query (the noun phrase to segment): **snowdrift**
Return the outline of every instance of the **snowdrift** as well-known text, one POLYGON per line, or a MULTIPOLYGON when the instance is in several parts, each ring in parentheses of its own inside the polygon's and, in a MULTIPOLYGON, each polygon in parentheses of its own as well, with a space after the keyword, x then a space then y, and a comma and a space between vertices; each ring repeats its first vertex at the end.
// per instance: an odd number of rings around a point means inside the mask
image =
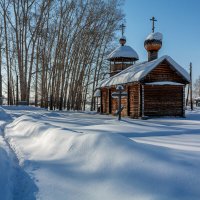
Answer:
POLYGON ((34 117, 26 116, 22 116, 15 120, 5 128, 6 137, 12 147, 15 151, 22 167, 29 173, 39 189, 37 196, 38 199, 59 200, 65 199, 82 200, 113 200, 111 199, 119 200, 123 199, 130 200, 138 199, 142 200, 151 199, 159 200, 188 199, 199 199, 200 195, 199 187, 200 181, 196 176, 200 171, 199 169, 200 161, 195 154, 186 153, 146 144, 138 143, 118 134, 100 133, 83 133, 73 129, 61 128, 45 123, 41 122, 34 117))

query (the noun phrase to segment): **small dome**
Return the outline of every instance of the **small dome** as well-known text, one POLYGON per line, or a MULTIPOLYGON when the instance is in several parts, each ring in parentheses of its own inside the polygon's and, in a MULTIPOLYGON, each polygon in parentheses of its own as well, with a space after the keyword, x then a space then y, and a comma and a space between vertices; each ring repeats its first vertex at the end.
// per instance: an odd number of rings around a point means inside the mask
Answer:
POLYGON ((135 50, 129 46, 119 46, 119 47, 114 50, 114 51, 109 54, 107 59, 110 61, 112 61, 116 59, 117 58, 127 58, 131 60, 129 61, 135 61, 139 59, 139 57, 135 50))
POLYGON ((120 40, 121 39, 126 40, 126 37, 125 36, 121 36, 120 40))
POLYGON ((124 36, 122 36, 119 40, 120 43, 123 47, 125 45, 126 41, 126 37, 124 36))
POLYGON ((147 37, 144 43, 144 46, 147 51, 157 51, 162 47, 162 43, 163 35, 161 33, 157 32, 155 33, 150 33, 147 37))

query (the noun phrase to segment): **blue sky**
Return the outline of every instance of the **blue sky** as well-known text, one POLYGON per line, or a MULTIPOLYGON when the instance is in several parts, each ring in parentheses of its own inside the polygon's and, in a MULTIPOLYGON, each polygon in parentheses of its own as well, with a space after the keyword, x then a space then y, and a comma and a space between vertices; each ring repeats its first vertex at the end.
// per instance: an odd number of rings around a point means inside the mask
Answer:
POLYGON ((152 25, 149 19, 154 15, 158 21, 155 24, 155 31, 161 32, 163 35, 163 44, 162 48, 159 52, 159 56, 166 55, 170 56, 183 67, 188 70, 189 68, 189 63, 192 62, 193 66, 193 79, 195 80, 200 74, 200 0, 126 0, 123 9, 125 14, 126 26, 125 35, 127 39, 127 45, 129 45, 136 50, 140 58, 140 61, 147 60, 147 54, 144 48, 144 41, 146 37, 151 31, 152 25))

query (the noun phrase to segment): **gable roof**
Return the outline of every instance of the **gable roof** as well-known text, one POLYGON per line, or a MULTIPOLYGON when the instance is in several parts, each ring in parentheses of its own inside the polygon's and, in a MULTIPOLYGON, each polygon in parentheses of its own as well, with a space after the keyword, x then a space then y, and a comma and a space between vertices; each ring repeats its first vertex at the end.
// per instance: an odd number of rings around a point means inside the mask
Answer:
POLYGON ((117 74, 100 82, 99 87, 99 88, 104 87, 106 87, 119 84, 124 84, 134 82, 138 82, 140 81, 149 73, 155 68, 162 62, 165 60, 167 60, 172 67, 179 72, 179 73, 186 81, 190 82, 190 77, 187 71, 178 64, 169 56, 166 55, 159 58, 149 62, 147 61, 141 63, 137 63, 124 70, 117 74))

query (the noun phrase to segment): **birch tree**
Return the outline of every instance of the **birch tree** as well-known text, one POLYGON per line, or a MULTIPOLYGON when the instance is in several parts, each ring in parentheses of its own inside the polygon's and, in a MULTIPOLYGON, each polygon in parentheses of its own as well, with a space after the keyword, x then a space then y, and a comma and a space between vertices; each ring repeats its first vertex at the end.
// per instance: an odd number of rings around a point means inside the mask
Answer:
POLYGON ((0 41, 0 47, 4 50, 0 52, 0 70, 1 68, 1 59, 7 76, 3 93, 7 94, 8 104, 20 101, 25 101, 29 104, 32 99, 34 105, 54 109, 61 109, 84 110, 86 105, 90 105, 92 110, 94 109, 95 101, 93 97, 94 92, 99 82, 109 70, 105 61, 106 55, 113 43, 115 37, 115 33, 118 28, 120 23, 124 16, 121 10, 120 0, 111 0, 107 1, 101 0, 22 0, 2 0, 0 3, 0 11, 2 22, 2 28, 0 31, 0 40, 4 34, 3 44, 0 41))

